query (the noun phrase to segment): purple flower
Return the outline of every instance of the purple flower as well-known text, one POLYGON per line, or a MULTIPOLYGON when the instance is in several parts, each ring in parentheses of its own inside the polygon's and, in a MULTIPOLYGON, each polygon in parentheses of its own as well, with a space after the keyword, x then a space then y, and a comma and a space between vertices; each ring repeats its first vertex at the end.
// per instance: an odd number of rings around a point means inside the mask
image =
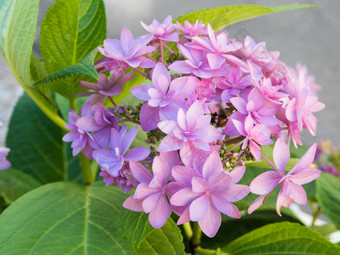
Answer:
POLYGON ((223 78, 215 78, 214 81, 215 82, 217 87, 222 90, 221 96, 221 100, 224 101, 229 101, 229 99, 238 95, 241 91, 250 86, 252 86, 252 81, 250 75, 243 75, 243 73, 239 67, 228 74, 223 78))
POLYGON ((111 128, 111 135, 108 146, 109 150, 101 149, 95 150, 92 155, 99 165, 102 170, 107 172, 114 177, 118 177, 120 174, 119 170, 122 168, 124 161, 131 161, 129 160, 139 161, 144 159, 148 156, 150 152, 148 148, 144 147, 135 147, 130 150, 126 155, 126 153, 136 136, 138 131, 138 126, 136 126, 127 132, 127 127, 125 124, 118 133, 117 129, 111 128))
POLYGON ((103 177, 106 186, 112 185, 114 183, 118 188, 122 189, 124 193, 125 193, 129 192, 132 188, 137 186, 139 183, 133 176, 131 171, 129 167, 129 163, 127 163, 119 170, 119 174, 117 177, 111 176, 109 172, 105 171, 101 171, 99 175, 103 177))
POLYGON ((272 165, 276 171, 267 171, 256 177, 250 184, 250 190, 252 193, 260 195, 248 208, 248 213, 251 213, 262 205, 269 194, 282 182, 282 185, 277 199, 276 206, 277 213, 281 216, 280 210, 281 206, 288 207, 294 201, 299 204, 306 204, 307 200, 306 194, 301 185, 308 183, 316 179, 320 176, 320 171, 310 166, 312 165, 314 159, 317 145, 313 144, 292 169, 286 174, 285 169, 287 163, 290 157, 289 147, 283 140, 279 138, 274 146, 273 155, 275 165, 272 165))
POLYGON ((118 76, 124 76, 125 74, 125 70, 127 70, 129 69, 129 65, 126 63, 112 58, 106 57, 104 57, 96 62, 94 65, 97 70, 98 73, 101 73, 106 71, 109 70, 111 75, 118 76))
POLYGON ((5 147, 0 146, 0 170, 4 170, 10 167, 11 167, 11 163, 10 162, 6 160, 6 156, 7 157, 10 150, 11 149, 9 149, 5 147))
POLYGON ((237 207, 230 203, 240 200, 249 193, 249 187, 244 185, 239 185, 235 184, 240 180, 245 170, 245 167, 237 167, 229 174, 224 172, 221 160, 217 152, 213 152, 206 160, 202 166, 197 168, 202 170, 195 170, 190 168, 179 166, 174 166, 172 172, 173 176, 177 182, 182 183, 184 187, 172 195, 170 201, 173 206, 185 206, 186 208, 180 218, 178 224, 184 223, 188 221, 198 221, 202 230, 207 236, 212 237, 217 233, 221 223, 221 216, 220 212, 234 218, 240 218, 241 215, 237 207))
POLYGON ((200 81, 194 77, 181 77, 171 81, 171 76, 163 63, 157 63, 152 72, 152 84, 145 84, 131 88, 131 93, 137 98, 148 102, 148 106, 143 106, 140 113, 141 125, 144 131, 149 131, 156 128, 161 116, 165 116, 167 119, 170 116, 175 116, 180 106, 185 106, 185 99, 195 90, 196 84, 200 81))
POLYGON ((111 127, 118 130, 119 128, 117 117, 106 109, 103 105, 97 103, 91 107, 91 116, 83 116, 76 120, 76 125, 79 129, 84 131, 88 133, 88 134, 92 133, 92 138, 99 144, 101 148, 106 148, 109 144, 111 133, 111 127))
POLYGON ((68 116, 68 121, 69 123, 64 126, 71 131, 63 136, 62 140, 65 142, 72 142, 71 147, 73 150, 73 157, 81 152, 88 158, 91 160, 93 159, 92 152, 96 149, 100 148, 100 146, 94 138, 91 133, 88 132, 78 126, 77 123, 78 120, 82 118, 91 118, 91 105, 90 101, 86 101, 81 111, 81 118, 71 109, 70 110, 68 116))
POLYGON ((243 140, 242 150, 245 150, 249 142, 249 147, 250 151, 257 161, 260 161, 261 157, 261 149, 259 145, 267 145, 272 144, 271 135, 271 133, 269 129, 265 125, 261 124, 253 125, 251 118, 248 116, 245 120, 244 122, 237 119, 233 119, 231 120, 239 133, 241 135, 245 137, 244 142, 243 140))
POLYGON ((229 73, 228 67, 224 64, 222 64, 218 67, 212 68, 209 64, 206 55, 203 51, 191 48, 187 48, 179 44, 178 48, 182 54, 187 60, 182 60, 173 62, 169 67, 170 70, 179 73, 190 74, 192 73, 197 76, 203 78, 207 78, 224 76, 229 73))
POLYGON ((175 26, 172 23, 172 19, 171 15, 170 15, 166 17, 166 19, 162 22, 164 23, 160 23, 156 20, 153 20, 152 24, 149 25, 149 26, 142 22, 140 22, 144 29, 148 31, 150 33, 156 38, 160 40, 167 41, 178 42, 179 39, 178 34, 175 30, 175 26))
POLYGON ((178 22, 174 25, 177 30, 182 32, 181 34, 188 38, 191 38, 195 36, 201 35, 205 35, 208 33, 206 28, 202 21, 196 21, 195 24, 192 24, 188 21, 184 21, 184 26, 178 22))
POLYGON ((226 31, 222 31, 216 36, 209 23, 207 26, 209 38, 196 36, 191 39, 194 41, 185 45, 191 48, 201 50, 208 52, 207 57, 209 65, 212 69, 218 69, 227 61, 237 66, 241 66, 246 68, 246 64, 241 60, 230 53, 235 52, 243 46, 240 42, 228 40, 228 34, 226 31))
POLYGON ((277 104, 265 99, 264 95, 259 88, 253 88, 250 92, 248 96, 247 101, 241 97, 235 97, 230 99, 230 101, 233 105, 241 114, 246 116, 249 115, 255 124, 264 124, 268 126, 275 126, 278 122, 275 116, 276 112, 277 113, 281 106, 280 104, 277 104))
POLYGON ((96 92, 84 92, 76 94, 77 97, 92 96, 91 101, 92 105, 96 103, 99 103, 104 104, 108 96, 115 96, 121 93, 123 88, 122 86, 127 82, 133 78, 134 76, 133 72, 131 72, 122 77, 118 76, 112 75, 110 79, 108 80, 106 75, 101 73, 99 74, 99 78, 97 84, 89 82, 84 81, 80 81, 79 86, 80 86, 86 89, 94 90, 96 92))
POLYGON ((132 34, 130 30, 124 27, 121 33, 121 40, 113 39, 108 39, 104 40, 104 48, 98 47, 98 50, 105 56, 125 63, 134 68, 141 67, 146 68, 150 68, 154 66, 154 61, 143 56, 145 55, 153 51, 154 51, 155 47, 151 46, 145 46, 152 40, 152 35, 142 36, 134 39, 132 34))
POLYGON ((166 160, 160 157, 155 157, 153 162, 152 169, 153 175, 142 165, 137 162, 131 161, 130 164, 131 171, 133 175, 140 183, 137 187, 134 195, 130 196, 123 204, 124 207, 130 210, 137 211, 143 211, 149 214, 149 223, 155 228, 161 228, 165 223, 171 214, 171 209, 166 197, 166 187, 171 176, 171 170, 166 160))
POLYGON ((203 105, 197 101, 190 106, 186 113, 181 107, 178 111, 177 117, 177 121, 169 120, 163 121, 158 124, 158 126, 164 133, 168 134, 161 142, 157 150, 160 152, 172 151, 180 149, 187 143, 192 143, 196 147, 202 150, 209 151, 210 149, 209 144, 214 142, 221 138, 222 134, 214 127, 210 125, 211 117, 210 115, 204 115, 203 105))

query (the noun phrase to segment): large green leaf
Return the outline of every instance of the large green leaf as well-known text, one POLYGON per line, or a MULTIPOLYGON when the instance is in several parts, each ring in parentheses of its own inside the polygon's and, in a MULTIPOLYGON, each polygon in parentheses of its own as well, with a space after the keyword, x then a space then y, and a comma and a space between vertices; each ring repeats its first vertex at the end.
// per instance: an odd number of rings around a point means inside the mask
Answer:
POLYGON ((340 228, 340 179, 332 175, 324 173, 321 174, 320 178, 316 182, 316 198, 322 209, 323 214, 328 217, 328 218, 339 230, 340 228))
POLYGON ((219 230, 214 238, 209 238, 203 234, 201 242, 202 247, 213 248, 223 247, 224 246, 235 239, 253 230, 268 224, 287 221, 299 223, 302 224, 295 217, 284 214, 280 217, 274 210, 263 210, 259 211, 255 211, 252 215, 244 215, 239 219, 235 219, 225 216, 222 220, 222 224, 219 230))
POLYGON ((97 49, 94 49, 87 55, 81 60, 77 63, 71 66, 65 68, 55 73, 43 78, 43 79, 39 81, 34 85, 39 85, 62 79, 78 74, 82 74, 87 75, 95 79, 98 79, 98 74, 94 66, 94 62, 93 60, 97 53, 97 49))
POLYGON ((210 23, 210 24, 214 30, 218 30, 222 29, 226 26, 245 20, 251 19, 256 17, 279 12, 297 9, 309 7, 317 7, 313 5, 293 4, 291 5, 285 5, 273 7, 266 7, 258 5, 240 5, 224 6, 205 9, 198 10, 184 15, 180 17, 175 20, 183 24, 187 20, 192 23, 194 23, 198 20, 203 22, 205 24, 210 23))
POLYGON ((31 176, 13 168, 10 168, 5 171, 0 171, 0 198, 1 196, 8 205, 24 194, 33 189, 38 187, 42 184, 31 176))
MULTIPOLYGON (((105 187, 102 182, 95 183, 87 187, 79 184, 62 182, 45 185, 32 191, 23 196, 6 209, 0 217, 0 254, 59 254, 135 254, 133 243, 138 243, 150 233, 145 242, 140 245, 141 255, 149 244, 155 245, 155 249, 159 249, 159 244, 153 244, 157 239, 152 232, 146 217, 134 212, 127 216, 122 205, 127 196, 120 190, 113 186, 105 187), (122 227, 123 221, 128 219, 132 226, 122 227)), ((165 233, 159 237, 166 241, 164 244, 169 246, 170 251, 178 251, 182 245, 177 226, 171 220, 157 233, 165 233)))
POLYGON ((137 251, 137 254, 144 255, 154 255, 163 254, 172 255, 185 254, 184 247, 182 240, 183 238, 180 231, 177 226, 172 220, 168 220, 168 222, 160 229, 158 229, 149 234, 144 240, 137 251))
POLYGON ((268 254, 268 255, 275 254, 306 254, 304 255, 313 254, 323 254, 327 255, 332 254, 340 254, 340 248, 323 237, 319 233, 315 232, 304 226, 294 223, 283 222, 285 223, 279 223, 267 225, 244 235, 241 237, 235 240, 222 249, 222 251, 230 255, 239 255, 268 254))
POLYGON ((67 144, 62 142, 63 131, 46 117, 28 96, 25 93, 19 100, 15 108, 10 121, 6 142, 11 151, 8 158, 12 163, 14 167, 36 178, 39 182, 44 183, 63 180, 79 180, 80 169, 76 159, 69 159, 72 157, 66 157, 67 152, 66 150, 67 144))
POLYGON ((56 113, 57 111, 49 91, 33 87, 31 79, 31 65, 34 69, 34 63, 31 64, 31 56, 35 60, 31 53, 36 29, 39 0, 0 0, 0 50, 6 61, 10 67, 15 77, 27 93, 47 116, 57 123, 58 125, 63 126, 63 122, 56 113))
MULTIPOLYGON (((45 65, 49 74, 54 74, 54 78, 79 73, 84 73, 96 77, 92 64, 93 59, 92 54, 89 59, 85 58, 93 49, 102 44, 106 36, 106 20, 104 4, 102 0, 58 0, 49 8, 41 25, 40 42, 42 58, 46 61, 45 65), (75 65, 83 60, 81 65, 75 65)), ((49 83, 45 85, 69 99, 72 100, 75 93, 81 91, 81 87, 78 84, 79 80, 87 78, 83 75, 76 75, 69 78, 49 83)))

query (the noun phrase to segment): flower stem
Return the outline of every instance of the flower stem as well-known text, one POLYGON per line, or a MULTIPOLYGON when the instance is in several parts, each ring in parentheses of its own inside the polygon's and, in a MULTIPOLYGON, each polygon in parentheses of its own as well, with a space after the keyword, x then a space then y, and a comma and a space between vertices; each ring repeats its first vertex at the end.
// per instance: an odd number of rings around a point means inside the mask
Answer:
POLYGON ((199 222, 194 222, 193 227, 193 233, 191 241, 191 246, 193 251, 196 251, 197 248, 200 247, 200 243, 201 239, 202 231, 198 223, 199 222))
POLYGON ((94 180, 91 169, 91 164, 89 159, 87 158, 82 154, 80 154, 79 159, 80 157, 80 161, 82 172, 84 183, 87 186, 93 183, 94 180))
POLYGON ((269 160, 261 151, 262 158, 276 171, 282 176, 283 175, 282 172, 269 160))
POLYGON ((111 102, 113 105, 114 106, 118 105, 114 102, 114 101, 110 95, 109 97, 108 97, 111 102))
POLYGON ((191 222, 187 222, 183 224, 183 228, 186 236, 189 241, 191 240, 193 233, 190 223, 191 222))
POLYGON ((202 248, 203 247, 199 247, 195 249, 195 251, 197 254, 204 255, 216 255, 216 250, 213 250, 202 248))
POLYGON ((133 68, 134 70, 140 74, 145 77, 145 78, 150 80, 150 77, 145 73, 137 68, 133 68))
POLYGON ((164 41, 160 40, 161 55, 161 59, 163 64, 164 64, 164 47, 163 42, 164 41))

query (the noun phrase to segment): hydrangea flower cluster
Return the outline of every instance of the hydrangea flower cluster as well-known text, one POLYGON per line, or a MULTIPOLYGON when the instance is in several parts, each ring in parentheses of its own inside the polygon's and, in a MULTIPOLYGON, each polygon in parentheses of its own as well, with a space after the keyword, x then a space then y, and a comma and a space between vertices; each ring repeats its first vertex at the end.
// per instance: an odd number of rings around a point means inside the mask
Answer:
POLYGON ((321 141, 318 143, 316 152, 314 160, 314 164, 323 172, 331 174, 339 178, 340 178, 340 149, 335 146, 328 140, 324 141, 321 141))
POLYGON ((115 184, 126 193, 136 186, 135 192, 122 204, 127 209, 149 213, 149 221, 154 228, 162 227, 173 211, 179 217, 178 224, 196 220, 205 234, 212 238, 221 225, 221 213, 234 218, 242 217, 240 211, 233 203, 242 199, 250 192, 260 195, 249 208, 249 214, 260 207, 268 195, 281 184, 276 206, 279 215, 281 206, 287 207, 294 201, 300 204, 306 203, 306 193, 301 186, 319 177, 319 170, 311 167, 317 145, 312 146, 294 167, 287 174, 285 167, 290 157, 289 146, 291 141, 295 146, 302 145, 300 134, 305 128, 315 136, 317 123, 314 113, 323 109, 324 105, 318 101, 316 91, 319 87, 308 74, 305 66, 298 65, 296 69, 292 69, 279 60, 279 53, 267 51, 265 43, 257 43, 248 35, 243 42, 230 38, 227 31, 214 32, 211 26, 198 21, 194 23, 174 24, 170 15, 161 23, 155 20, 149 25, 141 23, 149 34, 135 38, 127 27, 122 30, 120 39, 107 39, 99 50, 105 57, 94 64, 99 73, 98 83, 80 82, 81 87, 91 90, 77 96, 89 96, 79 115, 71 109, 69 113, 69 123, 66 127, 71 131, 62 140, 72 142, 73 154, 83 153, 87 157, 98 162, 106 185, 115 184), (246 171, 245 160, 267 160, 274 170, 265 172, 253 180, 250 186, 237 184, 246 171), (148 81, 131 89, 132 95, 141 103, 137 106, 118 106, 112 97, 121 94, 125 84, 137 75, 145 77, 148 81), (136 138, 138 126, 147 134, 151 151, 145 147, 130 147, 136 138), (261 147, 275 143, 273 154, 274 164, 262 154, 261 147), (119 123, 127 121, 139 124, 129 130, 119 123), (112 108, 103 107, 105 101, 112 103, 112 108))

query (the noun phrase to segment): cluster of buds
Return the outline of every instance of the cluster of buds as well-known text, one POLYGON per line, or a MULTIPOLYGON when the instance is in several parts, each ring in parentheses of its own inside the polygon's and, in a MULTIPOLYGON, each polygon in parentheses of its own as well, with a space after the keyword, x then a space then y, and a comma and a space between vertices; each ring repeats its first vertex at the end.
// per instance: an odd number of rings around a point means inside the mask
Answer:
POLYGON ((310 167, 316 151, 316 145, 312 146, 294 167, 287 174, 285 167, 290 157, 289 144, 302 145, 300 134, 305 128, 314 136, 316 132, 317 121, 313 113, 319 111, 324 107, 316 95, 317 85, 312 77, 308 75, 306 67, 299 65, 295 71, 278 59, 279 52, 268 52, 265 43, 257 43, 248 35, 243 42, 229 37, 227 31, 214 32, 209 24, 195 23, 174 24, 170 15, 161 23, 154 20, 151 25, 141 24, 150 33, 135 39, 129 29, 124 28, 119 39, 106 39, 98 49, 105 57, 94 64, 101 76, 97 83, 80 82, 81 87, 91 90, 78 96, 89 96, 79 116, 71 109, 67 128, 72 131, 64 136, 64 141, 71 141, 74 154, 81 152, 90 159, 98 162, 107 186, 114 183, 126 192, 136 187, 134 194, 125 201, 123 206, 131 210, 149 212, 149 221, 154 228, 162 227, 173 211, 179 217, 178 224, 196 220, 205 234, 212 238, 221 225, 221 213, 234 218, 242 217, 240 211, 233 203, 242 199, 250 192, 260 195, 249 207, 249 214, 261 206, 269 194, 282 183, 277 202, 277 211, 279 215, 281 206, 287 207, 294 201, 300 204, 306 203, 306 194, 301 185, 318 178, 320 170, 310 167), (112 96, 120 94, 126 82, 136 75, 142 75, 151 81, 132 88, 130 93, 142 102, 138 116, 131 116, 127 107, 117 108, 112 96), (237 184, 247 169, 243 163, 245 159, 266 160, 275 171, 268 171, 255 178, 249 186, 237 184), (124 120, 119 116, 126 116, 125 120, 140 124, 143 131, 148 133, 148 142, 152 144, 152 153, 145 147, 129 148, 137 134, 137 126, 127 132, 126 126, 121 127, 118 122, 124 120), (261 147, 276 142, 273 153, 274 163, 270 161, 262 154, 261 147), (117 110, 108 110, 102 104, 109 99, 117 110))

